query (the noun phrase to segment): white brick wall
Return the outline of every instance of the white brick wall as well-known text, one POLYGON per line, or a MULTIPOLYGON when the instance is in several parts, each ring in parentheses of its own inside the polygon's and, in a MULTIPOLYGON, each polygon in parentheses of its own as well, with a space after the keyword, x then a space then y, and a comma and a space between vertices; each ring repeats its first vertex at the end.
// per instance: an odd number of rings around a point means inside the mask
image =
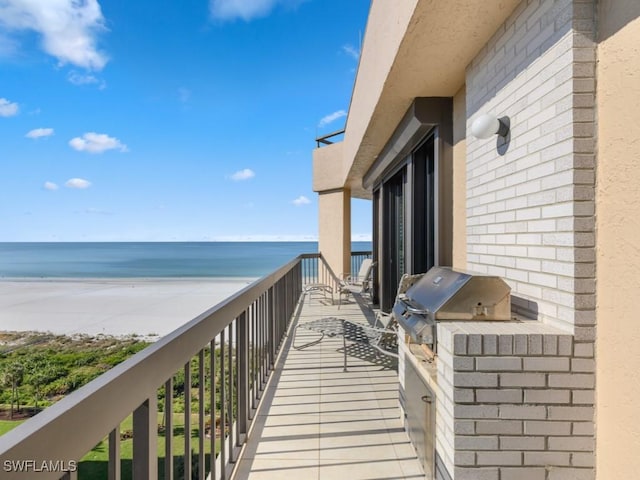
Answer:
POLYGON ((466 70, 467 132, 477 115, 487 112, 510 117, 511 137, 506 151, 499 151, 496 139, 479 140, 467 135, 466 216, 468 269, 500 275, 511 285, 513 312, 541 321, 513 322, 442 322, 438 323, 436 415, 436 450, 454 480, 538 480, 594 478, 594 411, 595 255, 594 251, 595 92, 594 0, 523 0, 466 70))
POLYGON ((467 478, 535 478, 546 479, 545 471, 560 471, 567 474, 556 478, 593 478, 594 428, 594 381, 592 351, 584 348, 585 343, 574 343, 574 336, 541 322, 438 322, 438 361, 436 416, 436 447, 445 465, 455 480, 467 478))
POLYGON ((594 276, 594 131, 595 48, 592 40, 594 0, 524 0, 467 68, 466 89, 468 128, 477 115, 487 112, 510 117, 511 139, 506 154, 500 155, 496 147, 496 140, 479 140, 469 135, 467 141, 467 255, 469 269, 503 276, 513 288, 515 312, 533 317, 580 336, 585 341, 593 341, 593 318, 581 323, 577 319, 579 312, 593 311, 593 288, 577 279, 593 280, 594 276))

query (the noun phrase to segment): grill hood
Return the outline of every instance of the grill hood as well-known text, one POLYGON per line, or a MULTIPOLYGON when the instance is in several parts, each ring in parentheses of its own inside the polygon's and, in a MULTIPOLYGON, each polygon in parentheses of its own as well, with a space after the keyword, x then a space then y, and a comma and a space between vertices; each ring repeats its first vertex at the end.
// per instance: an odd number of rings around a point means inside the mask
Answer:
POLYGON ((456 270, 446 267, 433 267, 402 294, 398 295, 393 311, 394 318, 412 338, 413 342, 435 345, 435 325, 437 321, 480 321, 487 320, 498 321, 511 319, 510 287, 500 277, 456 270))

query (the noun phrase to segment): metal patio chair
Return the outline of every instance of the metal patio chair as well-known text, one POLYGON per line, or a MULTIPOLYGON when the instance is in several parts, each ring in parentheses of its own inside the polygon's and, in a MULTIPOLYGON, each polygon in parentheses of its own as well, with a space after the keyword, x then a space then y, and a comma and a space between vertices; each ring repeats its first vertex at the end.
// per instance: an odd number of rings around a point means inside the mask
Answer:
POLYGON ((355 292, 362 294, 366 294, 370 293, 373 273, 376 264, 372 259, 368 258, 363 260, 357 275, 343 274, 343 278, 338 286, 339 302, 340 306, 342 303, 342 296, 345 295, 347 297, 355 292))
MULTIPOLYGON (((376 352, 389 357, 398 358, 397 347, 398 324, 391 314, 379 312, 376 315, 376 326, 366 325, 336 317, 326 317, 303 323, 297 325, 294 331, 293 348, 299 350, 318 344, 326 337, 332 337, 341 336, 343 340, 343 370, 347 372, 347 340, 355 344, 364 344, 375 349, 376 352), (309 330, 320 334, 320 337, 302 345, 295 345, 295 339, 299 328, 309 330)), ((397 297, 405 293, 408 288, 420 279, 424 274, 412 275, 406 274, 401 277, 398 288, 397 297)))

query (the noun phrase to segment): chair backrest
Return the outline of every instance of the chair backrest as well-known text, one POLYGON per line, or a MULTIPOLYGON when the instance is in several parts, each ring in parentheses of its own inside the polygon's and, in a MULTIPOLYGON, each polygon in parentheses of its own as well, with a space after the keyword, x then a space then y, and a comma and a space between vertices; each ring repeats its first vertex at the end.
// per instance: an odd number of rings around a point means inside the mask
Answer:
POLYGON ((362 261, 357 277, 357 281, 360 282, 367 280, 371 274, 373 266, 373 262, 371 258, 367 258, 362 261))
POLYGON ((404 293, 419 280, 425 275, 425 273, 415 274, 408 274, 404 273, 399 282, 396 298, 404 293))
MULTIPOLYGON (((419 274, 403 274, 399 282, 398 288, 397 290, 396 299, 403 294, 413 285, 424 276, 424 272, 419 274)), ((384 328, 389 329, 393 328, 397 325, 397 321, 392 314, 383 314, 385 315, 380 315, 377 321, 381 323, 384 328)))

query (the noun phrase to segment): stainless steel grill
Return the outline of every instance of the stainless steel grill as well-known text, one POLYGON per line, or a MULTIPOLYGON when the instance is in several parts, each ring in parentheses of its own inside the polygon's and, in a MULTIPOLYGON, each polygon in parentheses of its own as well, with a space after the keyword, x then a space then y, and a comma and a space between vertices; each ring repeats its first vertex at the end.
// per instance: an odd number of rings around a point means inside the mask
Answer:
POLYGON ((500 277, 453 270, 447 267, 433 267, 403 294, 398 296, 392 312, 396 320, 411 337, 413 342, 429 345, 435 352, 436 342, 436 321, 454 321, 511 320, 510 288, 500 277))

